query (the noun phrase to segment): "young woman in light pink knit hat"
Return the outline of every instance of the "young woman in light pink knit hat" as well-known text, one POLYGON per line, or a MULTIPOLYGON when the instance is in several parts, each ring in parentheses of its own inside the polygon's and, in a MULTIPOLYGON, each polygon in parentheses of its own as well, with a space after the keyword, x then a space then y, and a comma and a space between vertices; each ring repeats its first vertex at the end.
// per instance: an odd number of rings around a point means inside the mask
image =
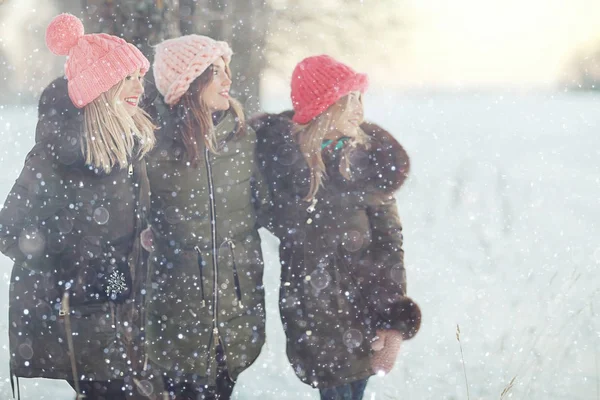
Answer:
POLYGON ((404 265, 402 228, 394 193, 403 185, 409 170, 409 159, 404 149, 391 134, 377 125, 363 121, 363 96, 368 84, 367 76, 326 55, 307 57, 297 65, 292 74, 291 95, 294 111, 259 117, 251 122, 258 135, 257 153, 260 165, 273 196, 273 208, 270 216, 275 235, 280 239, 281 274, 280 311, 287 339, 287 354, 297 376, 305 383, 319 389, 322 400, 361 400, 370 375, 388 373, 394 365, 402 341, 412 338, 419 330, 421 319, 420 309, 406 294, 406 278, 404 265))
POLYGON ((262 284, 263 264, 258 228, 259 214, 269 203, 269 196, 257 170, 254 153, 256 142, 255 132, 247 126, 240 104, 230 96, 232 77, 229 67, 232 52, 227 44, 204 36, 191 35, 165 41, 156 46, 153 74, 160 95, 154 102, 150 112, 160 126, 157 136, 158 142, 148 161, 148 174, 152 189, 150 219, 151 227, 142 240, 150 250, 149 267, 152 272, 148 292, 146 339, 148 354, 153 366, 164 374, 166 389, 177 399, 229 399, 238 375, 252 364, 259 354, 265 339, 264 289, 262 284))
POLYGON ((0 250, 15 262, 12 272, 9 315, 10 321, 11 377, 39 377, 68 380, 77 393, 77 399, 125 399, 136 390, 133 379, 143 380, 143 310, 144 258, 138 238, 145 222, 144 213, 149 206, 149 188, 144 158, 155 142, 154 127, 148 116, 137 105, 143 93, 142 79, 149 67, 149 62, 136 47, 115 36, 103 34, 84 34, 82 22, 73 15, 61 14, 51 21, 46 32, 46 43, 53 53, 68 56, 65 66, 65 76, 55 80, 43 91, 39 103, 36 143, 26 158, 24 167, 0 211, 0 250))

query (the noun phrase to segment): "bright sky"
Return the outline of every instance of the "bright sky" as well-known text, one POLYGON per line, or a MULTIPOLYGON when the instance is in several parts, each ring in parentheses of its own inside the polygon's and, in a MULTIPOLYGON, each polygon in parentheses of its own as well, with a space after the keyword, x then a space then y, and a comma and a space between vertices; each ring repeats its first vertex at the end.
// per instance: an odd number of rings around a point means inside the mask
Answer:
MULTIPOLYGON (((595 46, 600 49, 600 0, 390 0, 379 12, 398 13, 405 26, 397 28, 400 35, 382 34, 377 39, 348 36, 350 47, 344 54, 332 54, 356 69, 368 73, 375 85, 411 87, 490 88, 555 86, 566 71, 576 52, 589 50, 595 46), (381 54, 382 50, 390 56, 386 60, 374 58, 373 54, 381 54)), ((17 60, 26 60, 38 75, 55 64, 58 59, 47 51, 40 40, 40 52, 16 41, 10 49, 11 38, 23 34, 16 28, 25 26, 30 37, 41 38, 46 24, 57 11, 47 6, 36 9, 39 0, 13 0, 2 7, 19 7, 23 12, 2 22, 0 29, 0 45, 12 53, 11 64, 25 75, 32 75, 24 65, 18 65, 17 60)), ((291 48, 284 70, 286 76, 283 81, 269 80, 268 85, 285 92, 289 90, 289 76, 295 64, 308 54, 295 54, 291 48)), ((379 0, 363 0, 366 18, 375 18, 368 13, 379 0)), ((314 45, 310 51, 322 52, 314 45)))
POLYGON ((581 49, 588 49, 595 44, 600 49, 600 0, 407 0, 400 6, 408 9, 408 42, 406 48, 399 52, 398 75, 401 84, 421 86, 542 86, 551 85, 558 81, 574 53, 581 49))

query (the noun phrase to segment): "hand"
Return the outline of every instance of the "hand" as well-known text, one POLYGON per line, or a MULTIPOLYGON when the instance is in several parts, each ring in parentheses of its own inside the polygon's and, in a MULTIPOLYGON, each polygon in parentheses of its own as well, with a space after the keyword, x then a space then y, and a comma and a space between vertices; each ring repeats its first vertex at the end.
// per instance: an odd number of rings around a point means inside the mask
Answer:
POLYGON ((152 231, 150 227, 148 227, 141 232, 140 237, 141 244, 144 249, 149 252, 152 252, 154 249, 153 238, 154 240, 152 231))
POLYGON ((402 334, 398 331, 392 329, 388 330, 377 330, 377 338, 372 342, 371 347, 374 351, 374 353, 371 357, 371 366, 374 373, 385 375, 391 371, 394 365, 402 343, 402 334))

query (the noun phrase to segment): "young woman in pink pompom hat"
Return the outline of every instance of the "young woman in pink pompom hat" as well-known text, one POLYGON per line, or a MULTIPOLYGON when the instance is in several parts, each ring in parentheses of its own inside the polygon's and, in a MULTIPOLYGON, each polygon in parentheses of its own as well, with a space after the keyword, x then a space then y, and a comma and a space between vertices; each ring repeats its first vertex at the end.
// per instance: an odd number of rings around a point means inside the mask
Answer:
POLYGON ((61 14, 53 19, 46 30, 46 44, 55 54, 68 56, 65 66, 65 78, 57 78, 43 92, 39 102, 36 143, 26 158, 24 167, 0 211, 0 250, 15 262, 12 272, 9 309, 10 327, 11 377, 38 377, 67 380, 77 392, 77 399, 126 399, 137 390, 133 377, 139 382, 145 380, 142 335, 145 320, 142 312, 145 256, 138 239, 145 220, 144 213, 149 206, 149 188, 144 158, 155 143, 154 126, 146 113, 137 106, 144 91, 142 80, 150 64, 136 47, 115 36, 103 34, 84 34, 82 22, 73 15, 61 14))
POLYGON ((238 375, 252 364, 259 354, 265 339, 265 317, 261 241, 257 230, 260 210, 269 204, 268 194, 257 171, 254 154, 256 139, 254 131, 246 125, 242 106, 230 96, 232 77, 229 67, 232 51, 226 43, 198 35, 189 35, 165 41, 156 46, 153 72, 159 96, 155 99, 150 112, 160 126, 157 136, 157 146, 148 158, 148 174, 152 190, 150 218, 151 229, 145 232, 143 241, 151 251, 149 262, 151 273, 148 294, 146 339, 149 358, 157 371, 163 371, 167 391, 177 399, 229 399, 238 375))
POLYGON ((404 182, 409 170, 409 159, 404 149, 389 132, 376 125, 363 121, 363 96, 368 84, 367 76, 326 55, 307 57, 297 65, 292 74, 291 93, 294 111, 275 115, 262 115, 250 121, 258 136, 257 152, 259 163, 272 194, 273 206, 270 216, 273 231, 280 240, 281 278, 280 311, 287 339, 287 354, 295 372, 302 381, 320 390, 321 400, 361 399, 370 375, 388 373, 394 364, 402 341, 414 337, 420 326, 421 316, 419 307, 407 296, 402 244, 402 230, 394 194, 404 182))

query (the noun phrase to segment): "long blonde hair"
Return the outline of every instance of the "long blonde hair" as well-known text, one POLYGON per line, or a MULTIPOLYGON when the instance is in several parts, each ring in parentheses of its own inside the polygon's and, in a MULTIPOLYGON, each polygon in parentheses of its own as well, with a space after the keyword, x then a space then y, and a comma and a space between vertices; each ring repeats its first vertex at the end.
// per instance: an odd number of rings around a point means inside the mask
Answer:
POLYGON ((81 148, 84 155, 86 164, 108 173, 115 167, 122 169, 128 167, 131 157, 141 158, 152 149, 155 143, 154 126, 149 115, 140 108, 134 115, 130 116, 122 105, 118 104, 119 96, 124 84, 124 80, 102 94, 84 108, 84 133, 81 148), (137 146, 137 153, 133 153, 137 146))
MULTIPOLYGON (((200 152, 200 149, 206 148, 214 154, 218 153, 218 145, 215 131, 215 127, 213 123, 212 114, 208 106, 203 100, 202 94, 213 78, 213 65, 211 65, 191 83, 189 88, 172 110, 175 114, 175 116, 183 121, 183 125, 179 127, 181 138, 185 148, 187 159, 193 167, 196 167, 200 152)), ((246 125, 244 113, 241 104, 236 100, 230 97, 229 102, 230 109, 225 112, 232 112, 236 119, 237 125, 234 137, 238 138, 242 136, 246 133, 246 125)), ((226 63, 225 70, 226 74, 231 78, 231 71, 226 63)))
MULTIPOLYGON (((316 195, 323 183, 323 179, 327 176, 326 171, 326 167, 323 160, 321 147, 327 133, 335 129, 335 122, 340 119, 349 101, 349 97, 345 96, 331 106, 317 117, 308 123, 303 125, 297 124, 292 135, 298 144, 308 166, 310 171, 310 185, 308 193, 303 199, 310 202, 316 195)), ((350 153, 359 144, 368 146, 369 138, 359 127, 355 136, 350 139, 348 145, 343 148, 341 152, 341 158, 339 166, 339 171, 344 178, 351 179, 351 170, 350 153)))

